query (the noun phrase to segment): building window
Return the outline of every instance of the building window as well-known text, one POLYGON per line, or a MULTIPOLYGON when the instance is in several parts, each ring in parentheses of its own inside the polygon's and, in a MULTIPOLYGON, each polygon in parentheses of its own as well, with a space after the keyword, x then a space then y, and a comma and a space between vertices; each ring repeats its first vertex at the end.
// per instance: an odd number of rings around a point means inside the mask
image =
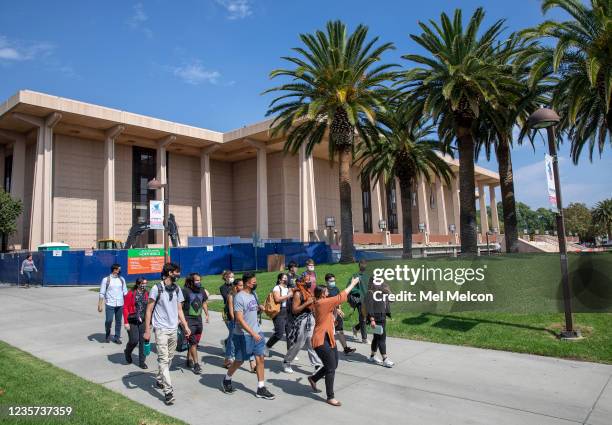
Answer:
MULTIPOLYGON (((149 201, 154 200, 156 195, 154 190, 148 190, 147 185, 150 180, 156 177, 156 150, 133 146, 133 157, 132 172, 133 176, 132 183, 132 201, 133 205, 132 210, 132 225, 149 223, 149 201)), ((148 230, 144 239, 145 243, 151 244, 155 243, 155 234, 153 230, 148 230)))
POLYGON ((11 189, 12 166, 13 162, 13 155, 9 155, 5 157, 4 169, 5 171, 4 179, 2 183, 2 186, 5 192, 10 193, 11 189))
POLYGON ((361 186, 362 192, 363 223, 364 233, 372 233, 372 211, 371 198, 370 183, 368 178, 362 178, 361 186))
POLYGON ((398 233, 397 205, 396 189, 395 180, 391 180, 386 186, 387 212, 387 217, 388 231, 392 233, 398 233))

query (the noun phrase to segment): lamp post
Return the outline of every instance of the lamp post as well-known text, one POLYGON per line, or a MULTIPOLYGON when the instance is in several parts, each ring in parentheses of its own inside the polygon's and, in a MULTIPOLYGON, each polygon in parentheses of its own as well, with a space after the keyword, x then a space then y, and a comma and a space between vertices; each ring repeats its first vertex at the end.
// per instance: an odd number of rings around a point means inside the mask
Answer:
POLYGON ((335 227, 335 217, 331 216, 329 216, 325 218, 325 224, 328 231, 328 236, 330 247, 332 244, 333 239, 332 231, 335 227))
POLYGON ((556 112, 550 109, 545 108, 541 108, 529 115, 527 126, 536 130, 543 129, 547 130, 549 154, 552 158, 556 196, 557 210, 556 219, 562 280, 565 316, 565 330, 561 332, 560 338, 569 339, 581 337, 579 331, 573 329, 573 325, 571 305, 571 292, 569 282, 567 253, 565 228, 562 203, 559 172, 556 145, 555 126, 559 123, 560 118, 556 112))
POLYGON ((168 263, 170 261, 168 249, 169 245, 168 236, 168 226, 169 204, 168 193, 167 188, 167 184, 161 182, 155 178, 154 178, 147 183, 147 188, 150 190, 162 190, 162 194, 164 205, 164 214, 163 225, 164 225, 163 234, 164 263, 168 263))

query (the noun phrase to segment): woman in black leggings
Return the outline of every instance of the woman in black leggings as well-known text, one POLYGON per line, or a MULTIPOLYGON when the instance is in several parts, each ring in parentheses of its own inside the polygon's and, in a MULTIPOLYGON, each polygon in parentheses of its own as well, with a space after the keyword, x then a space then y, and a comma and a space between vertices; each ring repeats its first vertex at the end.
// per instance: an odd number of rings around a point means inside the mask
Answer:
POLYGON ((317 381, 324 377, 325 381, 327 399, 327 403, 333 406, 339 406, 342 404, 335 397, 333 388, 335 373, 338 363, 338 353, 334 337, 335 333, 334 324, 334 313, 336 309, 341 303, 346 302, 348 294, 359 282, 359 278, 354 277, 348 287, 337 295, 332 297, 328 297, 328 289, 324 286, 318 286, 315 290, 315 300, 313 310, 315 318, 315 326, 312 338, 312 346, 323 364, 313 375, 307 378, 314 392, 318 392, 316 385, 317 381))
POLYGON ((371 355, 368 361, 389 368, 393 367, 394 363, 387 357, 386 340, 386 319, 390 314, 390 305, 386 297, 381 296, 384 294, 389 294, 390 290, 387 284, 376 284, 372 281, 370 281, 366 298, 366 303, 367 319, 372 330, 383 330, 379 332, 374 331, 371 346, 371 355), (383 358, 381 359, 376 356, 378 350, 383 358))

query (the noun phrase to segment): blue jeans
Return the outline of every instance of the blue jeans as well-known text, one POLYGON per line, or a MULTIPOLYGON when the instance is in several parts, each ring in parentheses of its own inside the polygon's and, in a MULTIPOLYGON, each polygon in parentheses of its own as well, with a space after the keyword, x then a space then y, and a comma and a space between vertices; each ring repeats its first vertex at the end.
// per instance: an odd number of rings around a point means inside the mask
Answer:
POLYGON ((24 280, 24 284, 28 285, 32 284, 32 278, 33 272, 31 271, 24 271, 24 275, 25 279, 24 280))
POLYGON ((115 338, 119 338, 121 333, 122 322, 123 314, 123 306, 119 306, 115 307, 107 305, 105 305, 105 332, 106 338, 110 338, 111 326, 114 315, 115 325, 115 338))
POLYGON ((225 342, 225 358, 228 359, 234 359, 235 355, 235 349, 232 336, 233 336, 233 330, 235 326, 235 322, 233 321, 226 321, 226 326, 228 330, 229 331, 228 336, 225 342))

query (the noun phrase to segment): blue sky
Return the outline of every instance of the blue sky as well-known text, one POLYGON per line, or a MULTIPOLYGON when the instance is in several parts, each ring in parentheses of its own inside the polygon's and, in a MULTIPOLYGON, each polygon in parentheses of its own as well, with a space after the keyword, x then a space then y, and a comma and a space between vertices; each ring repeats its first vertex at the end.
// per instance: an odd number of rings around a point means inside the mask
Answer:
MULTIPOLYGON (((220 131, 234 129, 263 119, 271 96, 261 96, 261 92, 275 84, 267 78, 269 71, 284 64, 280 57, 290 54, 290 49, 299 45, 298 34, 322 28, 329 19, 343 19, 352 29, 361 22, 370 28, 370 34, 395 43, 397 49, 386 56, 386 60, 408 66, 399 56, 419 50, 407 35, 418 32, 417 21, 439 17, 441 11, 451 12, 456 7, 461 7, 466 17, 479 5, 487 11, 486 23, 506 17, 509 31, 538 23, 542 18, 539 0, 496 1, 450 0, 409 1, 313 0, 306 2, 260 0, 140 1, 115 1, 95 2, 73 1, 46 2, 23 0, 0 3, 0 102, 21 89, 30 89, 220 131)), ((610 149, 590 163, 585 156, 577 167, 568 158, 568 149, 565 145, 560 152, 564 203, 583 202, 590 206, 602 199, 612 197, 612 157, 610 149)), ((543 159, 546 150, 541 140, 534 151, 530 146, 516 147, 513 153, 517 198, 535 208, 547 205, 543 159)), ((479 165, 496 170, 498 164, 480 159, 479 165)))

